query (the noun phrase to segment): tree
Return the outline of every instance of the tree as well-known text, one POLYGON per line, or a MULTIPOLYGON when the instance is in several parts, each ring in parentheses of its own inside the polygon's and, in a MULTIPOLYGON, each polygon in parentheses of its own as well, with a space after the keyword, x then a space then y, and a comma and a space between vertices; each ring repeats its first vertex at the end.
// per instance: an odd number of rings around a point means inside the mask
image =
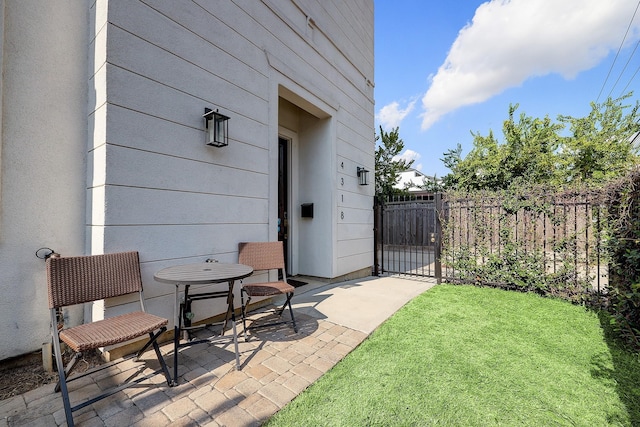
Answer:
POLYGON ((518 105, 510 105, 508 116, 503 125, 504 142, 500 143, 490 130, 488 137, 473 132, 473 149, 463 158, 459 143, 456 149, 445 152, 443 162, 452 172, 444 180, 446 187, 468 191, 488 189, 506 189, 515 185, 544 184, 556 187, 574 183, 600 183, 622 175, 638 162, 638 149, 632 141, 640 130, 638 122, 640 116, 638 103, 629 111, 622 103, 630 94, 614 100, 610 98, 603 104, 591 103, 592 109, 588 116, 581 118, 560 115, 555 123, 548 116, 542 119, 530 117, 522 113, 516 121, 515 116, 518 105), (570 132, 568 136, 561 135, 568 124, 570 132))
POLYGON ((435 174, 433 177, 429 177, 425 176, 423 179, 422 185, 418 186, 421 190, 432 193, 439 193, 444 191, 444 183, 442 179, 438 179, 438 178, 435 174))
POLYGON ((504 143, 500 144, 491 130, 488 136, 483 136, 478 133, 472 133, 474 139, 472 151, 463 159, 461 155, 461 147, 445 153, 445 165, 452 170, 452 176, 448 178, 447 183, 457 188, 468 190, 495 189, 506 189, 515 182, 547 182, 552 180, 555 171, 553 157, 558 147, 558 132, 562 129, 562 125, 553 123, 548 117, 541 119, 534 118, 522 113, 516 121, 515 116, 518 105, 509 105, 508 119, 503 124, 504 143))
POLYGON ((401 191, 394 188, 399 179, 399 175, 410 168, 414 161, 396 158, 402 151, 404 147, 404 142, 399 137, 399 127, 393 129, 389 132, 385 132, 380 125, 380 134, 376 136, 375 140, 382 143, 376 148, 375 155, 375 192, 377 197, 383 198, 401 191))
POLYGON ((625 174, 634 165, 638 163, 638 147, 634 144, 634 140, 640 130, 638 122, 640 118, 639 110, 640 106, 638 101, 628 114, 624 114, 624 110, 630 107, 621 105, 622 101, 630 97, 631 93, 614 100, 609 98, 602 104, 591 103, 591 112, 585 118, 576 118, 569 116, 559 116, 560 121, 569 125, 571 135, 564 139, 563 149, 559 156, 563 168, 566 172, 565 180, 569 182, 583 182, 600 183, 625 174))

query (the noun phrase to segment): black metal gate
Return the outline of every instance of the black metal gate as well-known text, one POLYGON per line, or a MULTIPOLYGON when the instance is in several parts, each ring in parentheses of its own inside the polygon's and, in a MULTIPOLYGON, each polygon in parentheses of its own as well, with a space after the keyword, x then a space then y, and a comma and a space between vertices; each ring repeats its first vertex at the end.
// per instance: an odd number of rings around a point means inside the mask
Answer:
POLYGON ((608 285, 608 254, 603 244, 606 240, 606 207, 595 194, 567 192, 555 195, 521 195, 522 200, 534 199, 541 203, 541 208, 533 209, 528 202, 517 208, 501 199, 500 195, 481 194, 474 197, 445 197, 441 194, 400 196, 377 202, 375 206, 375 236, 374 275, 392 274, 413 277, 430 277, 451 282, 474 283, 478 281, 501 286, 512 286, 520 276, 512 278, 511 268, 489 268, 498 261, 507 266, 514 258, 527 265, 536 266, 541 270, 540 276, 555 283, 563 282, 565 287, 573 284, 574 289, 589 288, 599 292, 608 285), (446 222, 444 237, 442 220, 446 222))
POLYGON ((421 196, 396 196, 375 204, 375 263, 374 274, 379 275, 391 274, 418 277, 435 277, 439 283, 442 277, 442 272, 440 260, 441 244, 441 227, 439 218, 442 202, 442 198, 440 194, 421 196))

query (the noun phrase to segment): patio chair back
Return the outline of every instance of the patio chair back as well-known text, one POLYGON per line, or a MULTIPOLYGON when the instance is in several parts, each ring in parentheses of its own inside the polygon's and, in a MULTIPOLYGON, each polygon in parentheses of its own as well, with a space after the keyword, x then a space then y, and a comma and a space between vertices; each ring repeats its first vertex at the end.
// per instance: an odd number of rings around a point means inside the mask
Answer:
MULTIPOLYGON (((256 271, 278 269, 282 269, 282 274, 286 274, 284 271, 285 267, 283 242, 279 241, 273 242, 243 242, 239 243, 239 263, 251 266, 256 271)), ((286 281, 286 277, 282 280, 286 281)))
POLYGON ((139 257, 138 252, 124 252, 100 255, 67 257, 50 257, 47 261, 47 275, 49 295, 49 308, 56 308, 115 297, 142 291, 142 283, 139 265, 139 257))

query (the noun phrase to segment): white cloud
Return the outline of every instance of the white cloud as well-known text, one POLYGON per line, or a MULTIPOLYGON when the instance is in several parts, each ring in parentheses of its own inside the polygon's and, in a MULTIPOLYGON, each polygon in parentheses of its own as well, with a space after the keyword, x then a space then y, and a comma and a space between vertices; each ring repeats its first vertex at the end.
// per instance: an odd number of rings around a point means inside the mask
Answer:
MULTIPOLYGON (((422 100, 422 129, 426 130, 444 115, 460 107, 482 102, 510 87, 520 86, 527 78, 556 73, 567 79, 573 78, 580 72, 593 67, 606 57, 610 51, 617 51, 637 4, 636 0, 492 0, 478 7, 472 21, 461 30, 452 46, 444 63, 433 78, 432 83, 422 100)), ((627 37, 626 44, 635 42, 639 37, 640 19, 635 23, 627 37)))
POLYGON ((405 109, 400 109, 399 103, 395 101, 381 108, 376 116, 376 117, 383 129, 388 131, 399 126, 402 121, 414 108, 416 101, 414 100, 409 103, 405 109))
POLYGON ((414 164, 412 166, 413 169, 420 170, 422 169, 422 164, 420 164, 416 166, 416 162, 421 158, 421 155, 417 152, 414 151, 410 149, 406 149, 405 151, 396 156, 394 156, 392 160, 396 161, 399 160, 404 160, 409 161, 414 160, 414 164))

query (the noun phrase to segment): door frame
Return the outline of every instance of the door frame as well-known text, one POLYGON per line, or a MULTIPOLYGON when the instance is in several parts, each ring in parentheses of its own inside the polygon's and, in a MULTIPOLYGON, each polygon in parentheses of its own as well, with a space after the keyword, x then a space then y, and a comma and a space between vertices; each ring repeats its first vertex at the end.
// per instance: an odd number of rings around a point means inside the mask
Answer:
POLYGON ((288 193, 287 196, 288 234, 286 252, 286 258, 288 261, 287 270, 287 275, 292 276, 297 275, 299 270, 298 255, 299 251, 298 238, 299 215, 298 176, 299 171, 298 158, 298 134, 292 130, 279 126, 278 133, 278 139, 283 139, 288 141, 287 160, 288 169, 287 189, 288 193))

